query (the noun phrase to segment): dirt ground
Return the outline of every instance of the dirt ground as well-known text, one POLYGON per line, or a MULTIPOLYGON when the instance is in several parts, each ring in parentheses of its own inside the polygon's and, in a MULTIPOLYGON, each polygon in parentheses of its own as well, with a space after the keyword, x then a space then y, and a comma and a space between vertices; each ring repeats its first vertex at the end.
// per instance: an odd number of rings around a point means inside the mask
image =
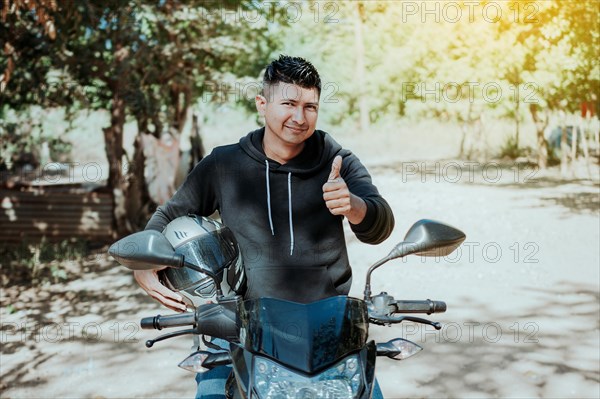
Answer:
MULTIPOLYGON (((373 275, 373 291, 386 291, 397 298, 445 300, 449 311, 431 317, 445 326, 440 332, 411 323, 387 327, 370 327, 371 338, 381 340, 402 336, 425 347, 419 355, 402 362, 379 358, 376 373, 386 398, 423 397, 431 398, 446 397, 477 398, 499 397, 600 398, 600 196, 596 164, 593 179, 561 180, 557 172, 542 173, 524 169, 484 165, 471 166, 456 162, 396 163, 385 160, 372 163, 371 172, 378 187, 393 207, 397 222, 393 236, 379 246, 365 246, 348 234, 349 250, 355 276, 351 295, 361 296, 367 266, 383 256, 401 239, 412 223, 421 218, 437 219, 458 227, 467 234, 467 241, 455 254, 443 259, 413 257, 388 264, 373 275)), ((158 334, 140 330, 137 324, 142 316, 171 313, 148 298, 135 284, 129 272, 99 253, 83 265, 84 278, 34 289, 3 288, 0 298, 1 329, 0 390, 1 398, 191 398, 195 391, 193 375, 176 366, 189 353, 191 339, 183 336, 146 349, 143 341, 158 334), (16 311, 10 314, 6 308, 11 303, 16 311)))

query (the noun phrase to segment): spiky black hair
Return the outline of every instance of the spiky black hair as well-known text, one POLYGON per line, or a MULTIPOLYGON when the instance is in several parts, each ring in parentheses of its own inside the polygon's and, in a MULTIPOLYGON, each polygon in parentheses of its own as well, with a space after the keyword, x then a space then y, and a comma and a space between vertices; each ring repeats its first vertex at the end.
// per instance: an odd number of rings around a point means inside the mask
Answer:
POLYGON ((281 82, 297 85, 307 89, 316 88, 319 96, 321 91, 321 82, 319 74, 315 67, 308 61, 300 57, 292 57, 285 55, 280 55, 278 59, 272 61, 266 68, 263 79, 263 93, 266 93, 269 87, 281 82))

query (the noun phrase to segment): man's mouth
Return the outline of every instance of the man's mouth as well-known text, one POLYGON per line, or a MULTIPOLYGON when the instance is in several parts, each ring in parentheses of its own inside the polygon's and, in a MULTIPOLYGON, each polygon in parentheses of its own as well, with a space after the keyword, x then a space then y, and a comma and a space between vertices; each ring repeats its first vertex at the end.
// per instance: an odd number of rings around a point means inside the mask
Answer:
POLYGON ((283 125, 286 127, 291 130, 295 131, 296 132, 304 132, 306 129, 302 127, 295 127, 287 125, 283 125))

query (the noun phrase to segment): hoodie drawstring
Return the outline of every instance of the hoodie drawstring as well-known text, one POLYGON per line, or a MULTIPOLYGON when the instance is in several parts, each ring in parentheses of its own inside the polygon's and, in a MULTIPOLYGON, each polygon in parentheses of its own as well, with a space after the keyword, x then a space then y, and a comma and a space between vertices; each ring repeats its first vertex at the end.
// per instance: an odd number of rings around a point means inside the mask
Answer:
POLYGON ((294 233, 293 228, 292 211, 291 178, 291 172, 289 172, 288 175, 288 200, 289 216, 290 238, 290 257, 293 253, 294 245, 294 233))
POLYGON ((270 226, 273 237, 274 235, 274 230, 272 218, 271 207, 270 189, 269 168, 268 160, 265 160, 266 168, 266 172, 265 170, 266 176, 267 197, 268 213, 270 226))
MULTIPOLYGON (((287 183, 288 187, 288 209, 289 215, 290 237, 290 255, 293 255, 294 243, 294 232, 293 228, 292 207, 291 177, 291 171, 288 174, 288 179, 287 183)), ((265 173, 266 184, 267 194, 267 202, 269 221, 270 226, 273 237, 275 235, 272 217, 271 200, 270 188, 269 165, 268 160, 265 160, 265 164, 266 168, 265 173)))

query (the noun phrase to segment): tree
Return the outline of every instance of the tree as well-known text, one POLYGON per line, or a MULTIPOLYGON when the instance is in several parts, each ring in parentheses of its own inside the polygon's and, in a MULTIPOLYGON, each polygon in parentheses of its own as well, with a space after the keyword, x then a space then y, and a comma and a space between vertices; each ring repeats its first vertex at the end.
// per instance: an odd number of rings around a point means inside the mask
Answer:
POLYGON ((0 28, 0 32, 9 33, 3 45, 10 44, 18 61, 13 67, 2 100, 3 104, 17 110, 31 104, 49 106, 64 105, 77 109, 109 109, 111 122, 104 130, 107 158, 109 165, 108 188, 113 192, 115 201, 115 230, 119 236, 136 230, 148 217, 139 211, 148 200, 140 197, 140 183, 143 179, 143 159, 137 152, 134 158, 138 164, 133 168, 126 168, 123 147, 123 127, 129 114, 137 120, 140 133, 158 135, 166 130, 181 132, 190 106, 207 91, 215 88, 207 82, 219 82, 226 76, 256 76, 270 54, 275 42, 266 29, 268 19, 260 14, 269 11, 252 2, 233 1, 217 2, 162 0, 158 2, 141 0, 92 2, 48 2, 40 0, 25 12, 18 13, 25 2, 7 2, 9 11, 0 28), (52 17, 55 28, 54 39, 40 34, 39 11, 43 7, 47 20, 52 17), (253 17, 239 17, 242 10, 254 12, 253 17), (47 3, 53 7, 44 8, 47 3))
MULTIPOLYGON (((535 17, 526 23, 509 26, 499 25, 499 32, 506 36, 506 32, 513 37, 511 43, 515 52, 519 52, 520 56, 513 60, 512 67, 521 72, 522 79, 528 86, 529 92, 528 107, 536 128, 538 159, 538 167, 545 168, 548 162, 548 144, 544 137, 544 130, 547 126, 550 112, 558 111, 569 112, 577 112, 582 102, 589 100, 600 87, 600 65, 597 57, 600 52, 598 16, 600 9, 600 3, 586 0, 577 2, 562 0, 553 2, 536 2, 535 17)), ((516 11, 527 6, 527 2, 515 1, 507 5, 516 11)), ((566 141, 565 134, 562 141, 566 141)))

